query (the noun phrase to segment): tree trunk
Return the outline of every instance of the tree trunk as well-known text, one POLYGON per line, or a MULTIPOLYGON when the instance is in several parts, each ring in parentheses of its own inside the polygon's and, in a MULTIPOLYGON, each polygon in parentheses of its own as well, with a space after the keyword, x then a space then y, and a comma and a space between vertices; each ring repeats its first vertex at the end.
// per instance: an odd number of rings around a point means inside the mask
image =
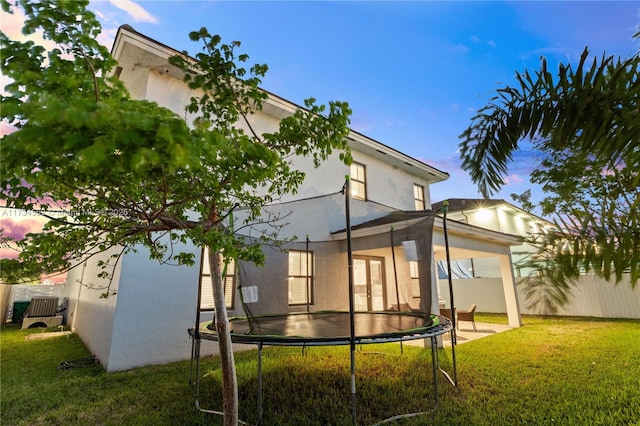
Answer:
POLYGON ((230 332, 229 320, 225 303, 223 279, 220 264, 220 254, 211 248, 209 248, 209 264, 211 269, 215 316, 216 332, 218 337, 221 365, 223 392, 223 422, 224 426, 238 426, 238 396, 237 381, 233 351, 230 332))

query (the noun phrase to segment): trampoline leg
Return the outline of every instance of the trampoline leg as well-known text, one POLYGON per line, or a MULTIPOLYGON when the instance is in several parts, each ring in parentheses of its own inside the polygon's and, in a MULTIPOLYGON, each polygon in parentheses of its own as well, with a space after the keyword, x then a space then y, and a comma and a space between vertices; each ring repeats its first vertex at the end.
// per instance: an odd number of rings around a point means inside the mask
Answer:
POLYGON ((451 344, 452 352, 453 375, 453 379, 448 372, 443 369, 439 367, 439 359, 438 362, 438 370, 442 372, 442 373, 448 381, 450 383, 455 387, 458 385, 457 378, 457 365, 455 353, 456 342, 455 329, 451 329, 451 336, 452 346, 451 344))
POLYGON ((192 343, 191 354, 190 365, 189 384, 192 385, 194 384, 193 377, 194 358, 195 350, 195 340, 192 336, 192 343))
POLYGON ((438 363, 437 350, 437 341, 434 335, 429 339, 431 339, 432 364, 433 382, 435 399, 437 405, 439 398, 437 374, 439 367, 438 363))
POLYGON ((263 392, 262 369, 262 343, 259 343, 258 348, 258 395, 257 399, 258 409, 258 424, 260 424, 262 420, 262 400, 263 392))
POLYGON ((194 362, 199 361, 199 353, 200 343, 199 339, 193 338, 192 343, 191 355, 190 372, 190 376, 189 380, 191 385, 195 385, 197 376, 194 372, 194 362))
POLYGON ((453 382, 454 386, 458 386, 457 375, 457 366, 456 359, 455 348, 457 344, 455 332, 455 329, 451 329, 451 336, 452 346, 451 344, 452 352, 453 374, 454 375, 453 382))
POLYGON ((200 409, 199 398, 200 375, 199 371, 200 363, 200 341, 195 339, 194 344, 195 371, 194 374, 194 389, 195 405, 197 409, 200 409))

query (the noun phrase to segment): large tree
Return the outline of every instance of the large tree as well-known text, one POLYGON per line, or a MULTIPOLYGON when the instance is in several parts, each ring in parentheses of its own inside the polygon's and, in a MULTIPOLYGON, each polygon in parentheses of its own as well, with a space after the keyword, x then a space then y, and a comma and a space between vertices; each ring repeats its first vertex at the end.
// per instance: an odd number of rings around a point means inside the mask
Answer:
MULTIPOLYGON (((498 89, 495 96, 472 119, 472 123, 460 137, 462 165, 485 196, 489 196, 501 188, 513 155, 523 141, 532 144, 538 160, 530 180, 542 187, 544 198, 539 205, 543 214, 552 216, 558 228, 554 231, 536 236, 529 241, 540 249, 528 265, 540 270, 540 277, 549 277, 554 285, 549 288, 556 303, 565 300, 572 281, 582 272, 590 271, 607 279, 615 277, 617 283, 627 271, 634 288, 640 275, 640 54, 624 59, 604 55, 600 58, 591 58, 586 48, 576 66, 561 64, 555 77, 547 68, 546 60, 542 57, 540 70, 532 74, 527 71, 516 73, 517 85, 498 89)), ((545 280, 536 280, 539 289, 545 285, 545 280)))
MULTIPOLYGON (((350 111, 346 102, 330 102, 328 108, 306 99, 305 108, 282 120, 276 133, 254 134, 250 116, 262 107, 267 95, 258 87, 267 69, 266 65, 243 66, 249 56, 236 53, 240 43, 221 44, 220 37, 211 35, 204 28, 189 35, 203 47, 194 60, 183 53, 170 61, 184 70, 187 84, 197 94, 186 109, 198 118, 190 125, 174 113, 151 102, 131 99, 122 85, 110 72, 116 63, 107 50, 95 40, 102 29, 93 14, 87 10, 88 1, 19 0, 26 17, 23 32, 28 35, 38 30, 57 47, 48 51, 32 42, 15 42, 2 33, 2 73, 12 79, 2 99, 2 118, 18 129, 0 140, 2 156, 1 188, 8 207, 39 211, 46 216, 50 205, 42 200, 54 200, 70 214, 53 213, 43 231, 17 243, 22 250, 19 260, 47 271, 65 270, 95 254, 115 247, 124 252, 145 246, 153 260, 192 264, 196 261, 192 254, 174 251, 183 243, 210 248, 217 333, 219 337, 224 390, 223 405, 225 425, 238 424, 238 407, 236 377, 223 291, 221 266, 228 258, 261 263, 265 260, 259 244, 275 239, 279 224, 262 208, 285 194, 295 192, 305 175, 291 166, 293 155, 313 156, 316 166, 335 150, 346 163, 351 160, 346 142, 350 111), (236 233, 228 220, 238 208, 243 210, 242 222, 235 225, 236 229, 257 222, 272 224, 272 232, 265 231, 258 240, 248 240, 236 233)), ((9 12, 13 6, 2 0, 2 7, 9 12)), ((109 275, 108 262, 103 262, 105 275, 109 275)))

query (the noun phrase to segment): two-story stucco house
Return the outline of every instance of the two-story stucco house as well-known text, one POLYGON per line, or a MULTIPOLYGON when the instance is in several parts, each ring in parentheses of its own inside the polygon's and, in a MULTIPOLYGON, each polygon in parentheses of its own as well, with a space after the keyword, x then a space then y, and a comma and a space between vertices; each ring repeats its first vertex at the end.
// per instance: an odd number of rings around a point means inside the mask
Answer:
MULTIPOLYGON (((244 263, 228 269, 226 302, 231 315, 243 315, 236 281, 249 290, 244 301, 253 313, 282 313, 310 309, 348 309, 347 262, 345 251, 345 196, 340 193, 347 175, 351 176, 350 216, 354 238, 387 233, 392 226, 399 230, 419 221, 431 208, 429 186, 448 179, 448 174, 352 130, 348 136, 354 162, 349 168, 335 156, 316 169, 310 159, 294 158, 295 166, 306 174, 305 182, 297 193, 270 207, 273 211, 287 213, 287 225, 280 231, 283 238, 297 237, 297 242, 284 251, 265 249, 266 265, 260 269, 244 263)), ((209 267, 200 247, 182 247, 198 256, 200 264, 193 267, 164 265, 149 259, 144 249, 124 255, 118 264, 111 288, 116 294, 103 299, 95 263, 88 262, 69 273, 65 289, 69 301, 68 322, 109 372, 190 358, 191 345, 187 329, 195 324, 198 299, 204 309, 211 306, 209 267), (199 282, 203 289, 199 295, 199 282)), ((385 310, 398 303, 415 307, 426 304, 431 313, 438 310, 435 268, 419 268, 402 254, 402 247, 356 244, 354 249, 355 305, 356 310, 385 310), (393 290, 397 281, 401 290, 393 290)), ((168 64, 168 58, 178 52, 125 26, 119 29, 112 52, 119 65, 116 71, 133 98, 154 101, 184 117, 184 108, 192 94, 177 69, 168 64)), ((498 259, 510 325, 519 326, 521 322, 512 269, 510 246, 521 243, 518 237, 453 221, 447 221, 451 258, 490 257, 498 259)), ((264 108, 252 116, 252 127, 259 131, 272 131, 279 121, 300 107, 269 92, 264 108)), ((442 217, 436 217, 432 240, 432 252, 428 259, 419 260, 430 265, 445 257, 442 217)))

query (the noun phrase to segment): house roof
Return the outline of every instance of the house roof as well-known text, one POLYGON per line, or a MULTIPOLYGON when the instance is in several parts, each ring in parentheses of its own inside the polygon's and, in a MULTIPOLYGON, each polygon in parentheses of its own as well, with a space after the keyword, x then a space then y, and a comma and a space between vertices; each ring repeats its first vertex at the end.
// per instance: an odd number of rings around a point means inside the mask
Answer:
MULTIPOLYGON (((374 219, 351 227, 352 230, 356 230, 376 227, 378 226, 387 225, 420 219, 435 215, 435 212, 431 210, 425 210, 421 211, 395 211, 385 216, 374 219)), ((339 232, 344 232, 344 229, 339 232)))
MULTIPOLYGON (((450 177, 449 173, 440 170, 418 159, 412 157, 351 129, 347 138, 352 148, 384 161, 389 164, 416 174, 425 173, 427 179, 432 183, 444 181, 450 177)), ((119 27, 112 50, 112 54, 117 60, 123 51, 126 37, 129 36, 130 42, 151 52, 158 57, 168 58, 182 53, 137 31, 129 25, 125 25, 119 27)), ((305 108, 268 91, 261 88, 269 97, 263 104, 262 111, 277 118, 283 118, 292 114, 297 109, 307 110, 305 108)), ((172 76, 181 80, 181 71, 167 62, 164 64, 154 64, 151 68, 162 68, 164 73, 172 76)), ((197 59, 190 58, 194 63, 197 59)), ((135 65, 146 66, 142 64, 135 65)))
MULTIPOLYGON (((354 237, 374 234, 388 232, 391 226, 397 229, 402 229, 416 223, 425 218, 436 213, 434 210, 425 210, 421 211, 395 211, 384 216, 350 227, 354 237)), ((468 237, 500 243, 506 245, 518 245, 522 244, 522 237, 515 235, 491 230, 481 227, 450 219, 446 219, 447 231, 468 237)), ((331 233, 338 240, 346 238, 346 229, 342 229, 331 233)), ((440 216, 436 216, 434 226, 436 228, 444 229, 444 218, 440 216)))

